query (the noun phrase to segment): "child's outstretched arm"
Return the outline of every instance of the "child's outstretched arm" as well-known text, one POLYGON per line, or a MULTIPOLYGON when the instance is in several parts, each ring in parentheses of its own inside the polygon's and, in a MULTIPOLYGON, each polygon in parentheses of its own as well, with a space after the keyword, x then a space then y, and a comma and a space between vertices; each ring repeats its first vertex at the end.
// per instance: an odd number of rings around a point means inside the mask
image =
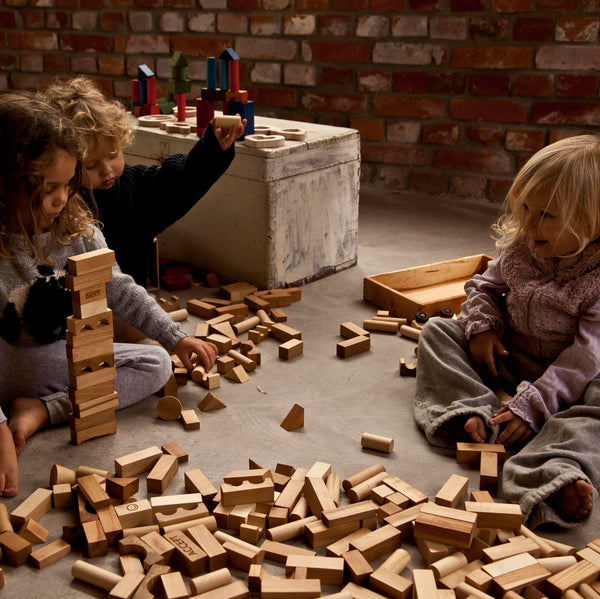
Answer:
POLYGON ((469 348, 473 361, 478 364, 485 364, 493 376, 497 376, 497 372, 495 364, 495 355, 507 356, 508 352, 501 342, 497 334, 493 331, 489 330, 481 333, 473 334, 470 339, 470 343, 469 348))
POLYGON ((12 497, 17 495, 18 491, 18 478, 19 472, 16 451, 12 432, 8 427, 7 420, 0 424, 0 495, 7 497, 12 497))
POLYGON ((244 134, 244 130, 247 120, 243 119, 240 126, 225 128, 215 126, 215 119, 209 122, 213 129, 215 136, 223 151, 227 151, 236 140, 244 134))
POLYGON ((194 353, 198 356, 201 364, 207 372, 210 372, 218 355, 218 350, 214 344, 189 336, 181 339, 174 347, 174 351, 181 360, 186 368, 191 372, 193 368, 191 357, 194 353))

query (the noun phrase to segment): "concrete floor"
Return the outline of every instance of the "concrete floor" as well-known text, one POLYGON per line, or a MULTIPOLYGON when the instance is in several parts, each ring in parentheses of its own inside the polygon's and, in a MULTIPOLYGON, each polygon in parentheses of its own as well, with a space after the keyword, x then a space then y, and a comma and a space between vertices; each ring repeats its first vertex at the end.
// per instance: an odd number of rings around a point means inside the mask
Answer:
MULTIPOLYGON (((221 387, 213 392, 227 405, 227 409, 201 414, 201 430, 186 432, 178 422, 158 421, 154 411, 156 396, 118 414, 118 435, 101 438, 77 447, 68 444, 69 432, 65 426, 41 432, 31 439, 20 456, 21 490, 19 497, 5 501, 9 512, 38 487, 47 487, 51 466, 56 463, 75 469, 81 464, 114 471, 114 458, 154 445, 175 441, 189 453, 189 462, 182 465, 166 493, 184 493, 183 471, 199 467, 216 486, 230 470, 247 468, 249 457, 265 467, 273 468, 279 463, 308 468, 316 461, 328 462, 342 479, 380 461, 390 473, 400 477, 432 498, 452 472, 469 476, 472 489, 478 489, 478 472, 470 467, 459 466, 451 453, 429 447, 411 419, 415 379, 398 376, 398 359, 413 357, 414 342, 397 336, 373 333, 371 351, 343 361, 335 356, 340 322, 351 320, 358 324, 375 313, 376 307, 362 300, 362 283, 365 276, 494 250, 489 229, 499 207, 487 204, 457 203, 363 188, 360 205, 358 265, 302 287, 302 300, 286 309, 289 325, 303 332, 304 354, 288 362, 278 360, 276 340, 267 340, 260 345, 262 363, 244 385, 223 379, 221 387), (361 450, 360 439, 364 431, 395 438, 395 451, 389 455, 361 450), (278 425, 295 402, 305 407, 305 428, 288 433, 278 425)), ((41 571, 27 565, 14 569, 1 562, 7 582, 0 596, 29 599, 37 595, 66 598, 105 597, 105 592, 72 579, 70 565, 83 554, 76 552, 41 571)), ((542 532, 547 536, 580 547, 600 536, 600 519, 597 512, 585 527, 563 531, 553 529, 542 532)), ((74 522, 68 510, 52 510, 40 520, 50 532, 49 541, 59 537, 63 525, 74 522)), ((207 391, 191 381, 179 391, 184 408, 194 408, 207 391)), ((93 563, 120 573, 117 553, 113 548, 107 556, 94 559, 93 563)), ((193 315, 183 325, 192 335, 198 320, 193 315)), ((204 290, 197 288, 191 293, 178 293, 184 299, 203 296, 204 290)), ((413 546, 407 545, 417 567, 424 565, 413 546)), ((147 497, 143 476, 138 498, 147 497)))

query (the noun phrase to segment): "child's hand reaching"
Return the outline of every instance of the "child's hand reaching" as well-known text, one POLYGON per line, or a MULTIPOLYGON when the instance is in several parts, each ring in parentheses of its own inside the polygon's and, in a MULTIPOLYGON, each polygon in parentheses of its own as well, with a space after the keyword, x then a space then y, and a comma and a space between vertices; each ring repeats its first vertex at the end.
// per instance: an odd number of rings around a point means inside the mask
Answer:
POLYGON ((0 423, 0 496, 12 497, 18 494, 18 478, 19 472, 16 451, 12 433, 6 422, 0 423))
POLYGON ((194 353, 199 357, 199 362, 207 372, 211 371, 216 359, 218 355, 217 347, 213 344, 193 337, 184 337, 175 346, 174 351, 181 360, 188 371, 193 371, 193 365, 191 361, 191 357, 194 353))
POLYGON ((476 334, 471 337, 469 349, 474 362, 478 364, 485 364, 493 376, 497 376, 497 371, 495 365, 495 353, 503 356, 508 355, 508 352, 501 342, 498 336, 492 331, 486 331, 481 333, 476 334))
POLYGON ((240 125, 236 127, 224 128, 220 127, 216 127, 213 119, 210 123, 213 129, 215 136, 223 151, 228 150, 237 138, 241 137, 244 133, 244 130, 247 120, 243 119, 240 125))
POLYGON ((517 443, 524 443, 530 438, 533 432, 531 428, 522 418, 510 411, 509 407, 502 407, 497 411, 489 421, 489 426, 495 426, 506 422, 505 428, 499 436, 496 442, 507 446, 517 443))

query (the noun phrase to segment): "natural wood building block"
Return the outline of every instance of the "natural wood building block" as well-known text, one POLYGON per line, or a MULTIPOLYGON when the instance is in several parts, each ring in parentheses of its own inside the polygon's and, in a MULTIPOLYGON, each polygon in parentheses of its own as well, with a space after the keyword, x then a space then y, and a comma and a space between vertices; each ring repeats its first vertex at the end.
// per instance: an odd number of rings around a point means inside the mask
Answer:
POLYGON ((227 406, 222 401, 211 392, 210 392, 198 403, 198 408, 203 412, 211 411, 224 408, 227 406))
POLYGON ((344 341, 338 342, 336 346, 336 355, 341 358, 347 358, 364 352, 370 350, 370 337, 364 336, 359 336, 352 337, 344 341))
POLYGON ((100 521, 96 519, 81 523, 86 545, 86 555, 91 558, 106 555, 108 551, 108 542, 100 521))
POLYGON ((399 548, 394 551, 391 554, 378 568, 378 570, 387 570, 399 575, 406 567, 407 567, 411 560, 410 554, 404 548, 399 548))
POLYGON ((347 478, 342 481, 342 486, 345 491, 371 478, 375 475, 380 473, 385 472, 385 468, 381 463, 376 463, 363 470, 356 473, 347 478))
POLYGON ((274 485, 272 479, 267 478, 263 481, 258 483, 253 483, 249 481, 245 481, 240 484, 236 485, 225 483, 221 484, 221 501, 225 507, 242 504, 270 502, 274 501, 274 485))
POLYGON ((156 410, 158 417, 162 420, 169 421, 176 420, 180 417, 182 410, 182 406, 181 402, 177 397, 170 395, 166 395, 159 399, 156 405, 156 410))
POLYGON ((115 545, 122 536, 123 528, 113 505, 110 505, 103 508, 99 508, 97 511, 97 515, 101 526, 107 539, 107 543, 109 547, 115 545))
POLYGON ((177 564, 178 568, 187 576, 195 577, 206 572, 207 564, 207 556, 205 552, 185 534, 180 531, 170 531, 163 536, 174 545, 175 549, 173 561, 177 564))
POLYGON ((428 569, 413 569, 412 573, 413 577, 413 595, 414 599, 431 599, 437 597, 437 590, 435 578, 433 572, 428 569))
POLYGON ((186 430, 196 430, 200 429, 201 424, 198 415, 194 409, 188 409, 186 410, 182 410, 181 414, 181 418, 183 425, 186 430))
POLYGON ((480 460, 480 481, 479 485, 481 490, 486 490, 495 493, 497 489, 498 481, 498 453, 492 452, 482 452, 480 460))
POLYGON ((189 457, 188 453, 184 450, 175 442, 169 442, 161 445, 161 450, 166 454, 175 455, 177 458, 180 464, 188 461, 189 457))
POLYGON ((304 408, 298 404, 294 404, 292 408, 281 423, 280 426, 286 430, 289 431, 295 430, 304 426, 304 408))
POLYGON ((339 599, 342 599, 342 594, 347 592, 352 599, 384 599, 386 596, 363 587, 354 583, 350 582, 342 588, 342 592, 330 597, 336 597, 336 595, 340 595, 339 599))
POLYGON ((298 339, 291 339, 286 342, 279 345, 279 358, 283 360, 290 360, 299 355, 303 354, 303 341, 298 339))
POLYGON ((284 310, 280 308, 273 308, 271 309, 271 313, 270 315, 273 321, 277 323, 286 322, 288 317, 284 310))
POLYGON ((11 530, 0 533, 0 548, 2 551, 3 559, 10 565, 14 567, 18 567, 24 564, 32 550, 32 546, 30 542, 11 530))
POLYGON ((441 559, 450 555, 451 551, 450 545, 440 542, 427 539, 418 536, 415 540, 415 544, 428 565, 429 565, 441 559))
POLYGON ((500 528, 518 530, 522 524, 522 513, 519 505, 504 503, 499 503, 477 502, 465 501, 465 511, 477 515, 477 526, 481 528, 500 528))
POLYGON ((414 538, 423 538, 465 548, 469 547, 472 541, 477 520, 477 514, 467 512, 430 503, 425 503, 416 516, 414 527, 414 538))
POLYGON ((184 472, 184 482, 186 490, 190 493, 196 492, 201 494, 205 502, 211 503, 218 491, 201 470, 197 469, 184 472))
POLYGON ((225 374, 224 377, 235 382, 242 383, 249 381, 249 376, 246 370, 241 365, 237 365, 225 374))
POLYGON ((370 332, 363 328, 351 322, 344 322, 340 324, 340 336, 346 339, 350 339, 359 336, 370 337, 370 332))
POLYGON ((396 334, 398 333, 400 325, 397 322, 380 320, 370 319, 365 319, 363 322, 363 328, 368 331, 375 332, 382 332, 396 334))
POLYGON ((342 554, 348 576, 351 581, 357 584, 362 584, 367 581, 373 572, 373 569, 369 563, 358 550, 350 550, 342 554))
POLYGON ((363 448, 378 451, 385 453, 389 453, 393 452, 394 446, 394 439, 370 433, 364 433, 361 437, 361 445, 363 448))
POLYGON ((71 574, 75 579, 80 580, 107 591, 111 591, 121 580, 123 577, 119 575, 90 563, 83 560, 76 560, 71 567, 71 574))
POLYGON ((57 484, 67 484, 71 485, 75 484, 76 480, 76 476, 75 471, 69 468, 62 466, 58 464, 53 464, 50 475, 49 480, 49 486, 52 487, 57 484))
POLYGON ((86 499, 94 509, 105 507, 111 504, 111 498, 102 487, 94 475, 88 475, 77 479, 79 492, 83 494, 86 499))
POLYGON ((130 477, 150 470, 160 458, 163 454, 160 448, 156 446, 152 446, 147 448, 115 459, 114 464, 117 477, 130 477))
POLYGON ((52 508, 52 491, 48 489, 39 488, 35 491, 21 503, 10 513, 10 519, 13 527, 19 527, 23 525, 28 518, 38 521, 52 508))
POLYGON ((261 585, 261 599, 308 599, 321 597, 321 582, 316 579, 299 580, 295 579, 271 578, 273 579, 262 580, 261 585))
POLYGON ((552 599, 557 599, 568 590, 577 588, 581 584, 589 584, 595 581, 600 575, 600 568, 587 560, 584 559, 569 567, 548 577, 540 586, 540 590, 552 599))
POLYGON ((180 572, 176 571, 160 575, 155 586, 156 591, 162 594, 160 595, 166 599, 187 599, 189 595, 184 579, 180 572))
MULTIPOLYGON (((151 498, 150 503, 154 514, 159 513, 169 514, 181 507, 192 509, 202 505, 203 507, 203 498, 201 493, 197 492, 169 495, 165 495, 151 498)), ((208 510, 204 508, 207 514, 208 516, 208 510)))
POLYGON ((232 583, 233 579, 229 570, 225 566, 210 572, 193 578, 189 582, 191 591, 195 595, 199 595, 218 588, 232 583))
MULTIPOLYGON (((181 507, 167 513, 156 512, 154 516, 157 522, 163 531, 171 530, 171 526, 188 522, 190 527, 192 522, 196 523, 200 519, 209 517, 209 513, 207 508, 202 502, 196 507, 181 507)), ((185 529, 185 526, 181 527, 177 529, 185 529)))
POLYGON ((501 575, 494 578, 491 589, 503 594, 512 591, 516 592, 528 585, 536 585, 545 580, 552 574, 539 563, 536 563, 501 575))
POLYGON ((106 478, 106 491, 111 497, 115 498, 121 502, 123 502, 137 493, 139 489, 139 479, 135 477, 128 477, 122 478, 118 477, 106 478))
POLYGON ((479 465, 482 452, 490 453, 489 452, 497 453, 500 461, 504 460, 505 452, 504 445, 500 444, 477 443, 457 442, 456 457, 457 463, 464 464, 472 464, 479 465))
POLYGON ((110 268, 116 264, 114 251, 107 248, 100 249, 91 251, 68 258, 67 263, 68 273, 72 275, 79 276, 100 270, 110 268))
POLYGON ((223 545, 223 547, 227 553, 227 562, 232 566, 248 572, 251 564, 261 564, 264 558, 264 551, 257 547, 248 544, 242 545, 238 542, 234 542, 226 541, 223 545))
POLYGON ((467 495, 468 491, 469 480, 467 477, 456 474, 452 474, 436 495, 434 500, 436 504, 449 507, 456 508, 467 495))
POLYGON ((267 559, 285 564, 289 556, 295 555, 308 557, 312 557, 316 556, 316 552, 311 550, 281 542, 280 542, 267 539, 262 543, 261 548, 264 552, 265 559, 267 559))
POLYGON ((369 582, 369 587, 374 591, 392 599, 408 599, 412 596, 413 586, 412 581, 392 571, 379 568, 370 575, 369 582))
POLYGON ((304 486, 304 495, 308 503, 312 513, 318 517, 321 517, 323 511, 334 510, 336 506, 331 497, 327 489, 326 484, 322 478, 318 477, 310 477, 307 475, 304 486))
POLYGON ((238 580, 226 585, 202 593, 202 599, 244 599, 250 597, 250 592, 243 582, 238 580))
POLYGON ((177 457, 169 454, 161 454, 161 455, 147 476, 147 491, 150 493, 155 493, 162 494, 165 490, 177 472, 179 464, 177 457))
POLYGON ((40 569, 45 567, 55 562, 70 553, 71 547, 68 543, 61 539, 57 539, 41 547, 29 555, 29 560, 32 565, 40 569))
POLYGON ((130 528, 152 524, 154 520, 151 505, 148 500, 143 499, 138 501, 126 503, 114 507, 123 528, 130 528))
POLYGON ((17 533, 27 541, 33 544, 44 543, 48 537, 48 530, 46 529, 36 521, 30 518, 29 517, 19 529, 17 533))
POLYGON ((336 527, 328 527, 320 520, 308 523, 305 529, 305 537, 308 545, 313 548, 317 548, 330 545, 357 530, 361 527, 359 522, 352 522, 336 527))
POLYGON ((371 518, 377 514, 378 505, 369 499, 359 502, 338 507, 332 510, 327 510, 323 511, 322 516, 323 522, 329 526, 337 526, 354 521, 362 521, 371 518))
MULTIPOLYGON (((305 532, 307 524, 318 520, 316 516, 308 516, 308 517, 288 522, 278 526, 267 529, 266 534, 267 539, 280 542, 284 542, 303 536, 305 532)), ((297 483, 303 486, 303 481, 289 481, 288 486, 292 483, 297 483)), ((282 492, 277 500, 279 500, 283 494, 282 492)))
POLYGON ((207 554, 207 569, 211 572, 227 567, 227 553, 221 544, 208 529, 205 525, 197 525, 187 529, 187 535, 207 554))
POLYGON ((190 314, 193 314, 201 318, 206 319, 212 318, 214 315, 215 306, 211 304, 201 300, 195 299, 187 300, 186 307, 190 314))
MULTIPOLYGON (((382 471, 346 490, 346 494, 351 502, 356 502, 368 498, 372 489, 380 484, 389 477, 388 472, 382 471)), ((343 481, 341 485, 345 485, 343 481)))
POLYGON ((276 323, 271 326, 270 331, 271 336, 280 341, 286 342, 292 339, 302 340, 302 333, 283 323, 276 323))
POLYGON ((383 483, 391 488, 407 497, 410 500, 411 504, 415 504, 428 502, 428 497, 422 492, 396 476, 389 476, 383 479, 383 483))
POLYGON ((516 555, 526 553, 538 558, 541 553, 540 546, 531 539, 525 538, 524 539, 501 544, 486 548, 482 550, 482 559, 487 562, 492 562, 500 560, 516 555))
POLYGON ((69 508, 72 504, 72 489, 71 484, 67 483, 61 483, 52 485, 52 502, 54 508, 69 508))
POLYGON ((129 572, 131 573, 124 574, 120 581, 111 589, 108 595, 108 599, 130 599, 142 582, 144 578, 144 573, 129 572))
POLYGON ((385 525, 357 539, 351 541, 350 548, 359 550, 363 555, 367 561, 371 562, 378 558, 389 554, 400 547, 401 537, 401 532, 390 525, 385 525))
POLYGON ((429 566, 433 572, 436 580, 443 578, 453 572, 466 566, 468 562, 467 558, 463 552, 457 551, 431 563, 429 566))

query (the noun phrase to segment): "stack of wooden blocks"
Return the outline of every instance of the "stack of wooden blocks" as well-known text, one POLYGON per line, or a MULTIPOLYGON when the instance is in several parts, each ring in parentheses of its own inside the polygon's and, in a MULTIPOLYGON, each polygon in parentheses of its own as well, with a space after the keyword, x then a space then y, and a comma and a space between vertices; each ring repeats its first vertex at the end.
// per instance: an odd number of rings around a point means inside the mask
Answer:
POLYGON ((69 395, 73 408, 70 420, 71 441, 77 445, 97 437, 116 433, 115 409, 118 404, 118 397, 113 385, 116 375, 113 350, 113 324, 112 311, 107 307, 106 285, 112 278, 112 267, 115 263, 114 251, 107 249, 101 249, 69 258, 65 286, 72 291, 73 315, 67 319, 66 348, 69 373, 69 395))

